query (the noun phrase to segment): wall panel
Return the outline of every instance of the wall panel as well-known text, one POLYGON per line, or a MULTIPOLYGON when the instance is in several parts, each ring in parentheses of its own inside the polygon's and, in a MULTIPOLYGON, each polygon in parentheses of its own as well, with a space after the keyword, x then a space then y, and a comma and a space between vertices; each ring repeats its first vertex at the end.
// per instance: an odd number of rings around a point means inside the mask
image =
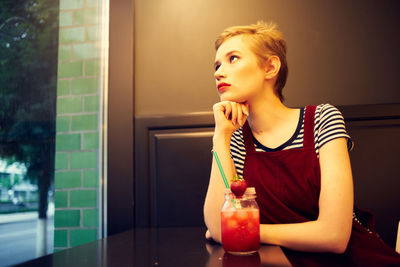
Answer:
POLYGON ((400 173, 399 169, 400 157, 398 153, 400 150, 400 143, 397 141, 400 136, 400 118, 396 119, 378 120, 349 121, 347 124, 348 131, 355 143, 354 149, 350 154, 352 165, 355 196, 355 202, 359 208, 367 210, 373 213, 376 217, 376 228, 379 234, 390 244, 394 247, 398 224, 400 220, 400 195, 399 191, 400 185, 400 173))
POLYGON ((150 131, 150 173, 151 187, 150 192, 151 212, 151 225, 167 227, 174 226, 203 226, 203 214, 202 210, 208 183, 211 164, 211 153, 213 128, 199 128, 195 129, 185 128, 187 129, 165 130, 154 130, 150 131))

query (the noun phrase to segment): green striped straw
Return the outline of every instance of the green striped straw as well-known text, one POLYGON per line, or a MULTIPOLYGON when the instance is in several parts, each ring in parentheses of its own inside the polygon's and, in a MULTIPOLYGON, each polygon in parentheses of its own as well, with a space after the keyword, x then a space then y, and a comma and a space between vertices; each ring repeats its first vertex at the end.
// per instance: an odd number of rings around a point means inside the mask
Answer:
POLYGON ((220 162, 217 154, 216 151, 212 151, 218 166, 222 177, 226 187, 227 188, 229 189, 230 188, 228 183, 224 172, 220 162))

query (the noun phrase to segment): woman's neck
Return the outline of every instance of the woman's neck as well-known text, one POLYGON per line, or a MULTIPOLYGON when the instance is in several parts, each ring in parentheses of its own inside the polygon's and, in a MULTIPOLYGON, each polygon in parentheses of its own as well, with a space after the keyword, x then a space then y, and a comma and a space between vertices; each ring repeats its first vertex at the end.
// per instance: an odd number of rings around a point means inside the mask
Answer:
POLYGON ((288 124, 291 124, 297 113, 294 109, 291 109, 287 107, 281 102, 277 96, 273 95, 266 95, 258 97, 252 101, 249 101, 249 115, 248 120, 250 127, 255 134, 261 135, 265 133, 272 133, 278 130, 288 124))

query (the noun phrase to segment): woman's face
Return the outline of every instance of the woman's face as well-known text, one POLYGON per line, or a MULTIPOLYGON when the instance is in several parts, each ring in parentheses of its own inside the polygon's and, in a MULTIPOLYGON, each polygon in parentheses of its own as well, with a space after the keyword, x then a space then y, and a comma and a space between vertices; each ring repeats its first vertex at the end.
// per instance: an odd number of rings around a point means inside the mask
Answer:
POLYGON ((216 52, 215 69, 215 74, 216 82, 221 101, 227 100, 242 103, 246 102, 259 95, 263 91, 265 79, 265 70, 261 67, 255 54, 251 50, 245 39, 242 35, 238 35, 231 38, 222 43, 216 52))

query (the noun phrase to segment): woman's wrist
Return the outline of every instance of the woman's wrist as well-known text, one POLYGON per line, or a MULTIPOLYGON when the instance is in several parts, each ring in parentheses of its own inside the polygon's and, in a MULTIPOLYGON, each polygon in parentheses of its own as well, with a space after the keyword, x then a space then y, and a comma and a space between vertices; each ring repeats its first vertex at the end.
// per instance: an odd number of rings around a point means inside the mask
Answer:
POLYGON ((213 140, 213 144, 212 151, 213 151, 218 154, 221 159, 221 157, 223 158, 228 156, 228 154, 230 158, 230 139, 228 139, 223 136, 214 136, 213 140))
POLYGON ((233 134, 233 132, 229 130, 219 129, 218 128, 217 126, 214 130, 214 137, 213 135, 214 139, 222 140, 220 139, 226 139, 230 141, 231 138, 233 134))
POLYGON ((224 146, 222 147, 230 147, 230 142, 232 134, 221 132, 217 133, 216 131, 213 136, 213 148, 224 146))

